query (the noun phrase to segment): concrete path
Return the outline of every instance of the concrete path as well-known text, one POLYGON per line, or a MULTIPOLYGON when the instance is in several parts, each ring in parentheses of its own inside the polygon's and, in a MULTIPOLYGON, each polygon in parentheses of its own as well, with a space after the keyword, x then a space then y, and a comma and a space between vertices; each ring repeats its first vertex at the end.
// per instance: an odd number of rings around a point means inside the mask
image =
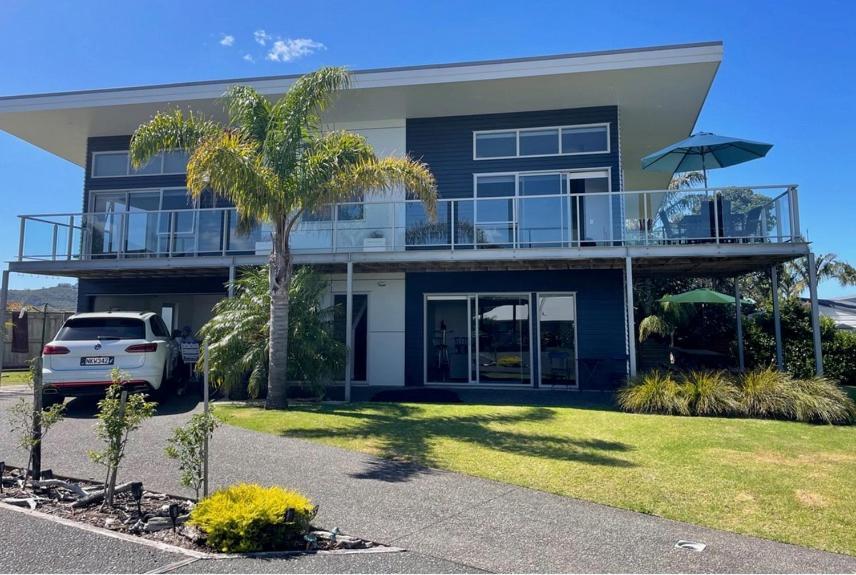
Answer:
MULTIPOLYGON (((247 481, 282 485, 304 492, 320 505, 318 524, 369 539, 406 548, 416 558, 439 570, 514 572, 856 572, 856 558, 834 554, 728 533, 461 475, 398 464, 341 449, 222 426, 212 443, 211 475, 215 486, 247 481), (679 539, 704 542, 708 547, 701 553, 674 548, 679 539)), ((199 407, 191 400, 172 401, 131 440, 121 479, 140 479, 150 488, 179 492, 174 466, 163 457, 162 448, 173 427, 185 421, 191 411, 199 407)), ((93 446, 94 404, 77 400, 68 404, 68 417, 46 442, 43 466, 61 473, 101 477, 101 471, 86 460, 86 451, 93 446)), ((247 563, 236 570, 297 570, 296 564, 247 563)), ((10 436, 0 414, 0 446, 12 445, 10 436)), ((213 570, 214 565, 188 564, 186 571, 213 570)), ((322 570, 328 570, 323 559, 315 558, 299 569, 315 564, 322 570)), ((390 568, 403 558, 384 557, 390 568)), ((354 570, 372 570, 354 563, 354 570)), ((0 395, 0 409, 8 402, 0 395)), ((348 569, 341 564, 329 570, 348 569)), ((233 569, 224 563, 216 568, 233 569)))

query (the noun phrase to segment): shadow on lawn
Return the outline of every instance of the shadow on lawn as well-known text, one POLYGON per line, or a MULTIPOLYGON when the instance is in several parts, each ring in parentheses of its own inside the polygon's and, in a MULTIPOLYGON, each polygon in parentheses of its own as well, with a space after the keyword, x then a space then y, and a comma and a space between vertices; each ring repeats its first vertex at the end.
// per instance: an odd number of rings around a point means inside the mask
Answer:
POLYGON ((448 415, 426 418, 417 407, 399 404, 375 404, 308 407, 295 407, 291 409, 315 412, 358 419, 358 425, 344 429, 324 428, 290 430, 284 435, 306 439, 363 438, 380 442, 381 460, 369 463, 367 469, 352 475, 357 478, 395 482, 407 480, 416 474, 430 472, 429 468, 438 466, 439 462, 431 453, 431 441, 440 438, 447 438, 507 453, 563 461, 575 461, 587 464, 620 467, 633 467, 633 463, 615 455, 631 449, 628 445, 618 442, 555 436, 517 431, 496 429, 494 425, 522 424, 547 421, 555 418, 554 410, 544 407, 530 407, 516 414, 448 415))

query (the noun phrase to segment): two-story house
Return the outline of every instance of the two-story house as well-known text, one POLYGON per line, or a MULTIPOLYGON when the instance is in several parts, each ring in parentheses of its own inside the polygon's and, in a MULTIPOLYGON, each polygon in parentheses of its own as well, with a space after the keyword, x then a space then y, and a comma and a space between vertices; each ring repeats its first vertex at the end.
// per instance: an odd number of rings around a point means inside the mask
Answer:
MULTIPOLYGON (((292 241, 298 265, 311 265, 330 277, 330 301, 351 310, 348 333, 352 356, 344 379, 358 387, 441 386, 523 389, 608 389, 636 370, 632 278, 650 274, 738 276, 808 254, 808 247, 800 234, 795 185, 680 191, 667 190, 671 174, 641 170, 641 157, 691 134, 722 59, 721 42, 697 44, 492 61, 355 71, 352 84, 324 118, 328 126, 362 133, 381 155, 406 153, 427 163, 436 177, 440 199, 437 220, 429 220, 419 202, 405 200, 401 192, 371 196, 305 216, 292 241), (736 195, 749 194, 751 202, 732 201, 736 195)), ((270 245, 267 227, 240 234, 232 205, 213 195, 194 203, 185 191, 185 153, 166 153, 137 171, 128 164, 129 135, 156 112, 188 107, 224 120, 219 98, 230 84, 248 84, 274 99, 285 92, 296 77, 279 76, 0 98, 0 129, 85 169, 81 211, 20 216, 19 256, 8 265, 12 272, 76 277, 79 283, 78 311, 157 310, 174 329, 199 328, 210 316, 213 304, 227 295, 226 283, 243 266, 265 264, 270 245)))

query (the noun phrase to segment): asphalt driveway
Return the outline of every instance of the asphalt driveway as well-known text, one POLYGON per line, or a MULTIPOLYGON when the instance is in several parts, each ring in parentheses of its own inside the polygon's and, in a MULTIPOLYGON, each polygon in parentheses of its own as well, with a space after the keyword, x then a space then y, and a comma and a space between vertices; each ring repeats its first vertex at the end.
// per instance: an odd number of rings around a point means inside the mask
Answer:
MULTIPOLYGON (((321 506, 317 522, 328 528, 337 526, 347 533, 408 549, 408 553, 333 565, 323 557, 271 561, 194 563, 181 569, 185 571, 431 571, 566 572, 856 572, 856 558, 834 554, 723 532, 448 472, 413 468, 341 449, 224 426, 218 429, 211 446, 211 477, 214 487, 244 481, 284 485, 304 492, 321 506), (674 547, 679 539, 704 542, 708 547, 701 553, 674 547)), ((173 464, 163 456, 163 446, 172 429, 199 407, 193 397, 172 400, 131 439, 120 480, 140 479, 148 488, 181 492, 173 464)), ((86 452, 94 446, 94 403, 77 400, 68 403, 68 415, 45 444, 43 466, 61 474, 100 477, 102 471, 87 460, 86 452)), ((0 416, 0 456, 12 463, 25 461, 23 453, 10 453, 12 442, 3 412, 0 416)), ((13 399, 5 390, 0 393, 0 411, 13 399)), ((50 570, 48 565, 33 564, 29 570, 50 570)))

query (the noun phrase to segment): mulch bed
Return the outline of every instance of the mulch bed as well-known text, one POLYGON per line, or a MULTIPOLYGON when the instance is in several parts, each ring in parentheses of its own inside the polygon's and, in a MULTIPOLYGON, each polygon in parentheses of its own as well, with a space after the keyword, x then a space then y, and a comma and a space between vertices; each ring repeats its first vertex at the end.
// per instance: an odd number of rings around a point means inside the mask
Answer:
MULTIPOLYGON (((205 534, 194 526, 185 524, 196 502, 189 498, 144 490, 138 504, 129 489, 115 494, 113 506, 106 506, 100 500, 87 505, 78 504, 82 497, 99 493, 104 485, 92 481, 56 476, 36 482, 30 481, 22 469, 6 467, 2 480, 3 491, 0 495, 0 502, 39 511, 48 514, 106 529, 205 553, 220 553, 206 544, 205 534)), ((275 551, 293 551, 312 552, 317 550, 362 549, 378 547, 375 543, 333 532, 315 530, 303 541, 294 541, 293 546, 275 551)))

